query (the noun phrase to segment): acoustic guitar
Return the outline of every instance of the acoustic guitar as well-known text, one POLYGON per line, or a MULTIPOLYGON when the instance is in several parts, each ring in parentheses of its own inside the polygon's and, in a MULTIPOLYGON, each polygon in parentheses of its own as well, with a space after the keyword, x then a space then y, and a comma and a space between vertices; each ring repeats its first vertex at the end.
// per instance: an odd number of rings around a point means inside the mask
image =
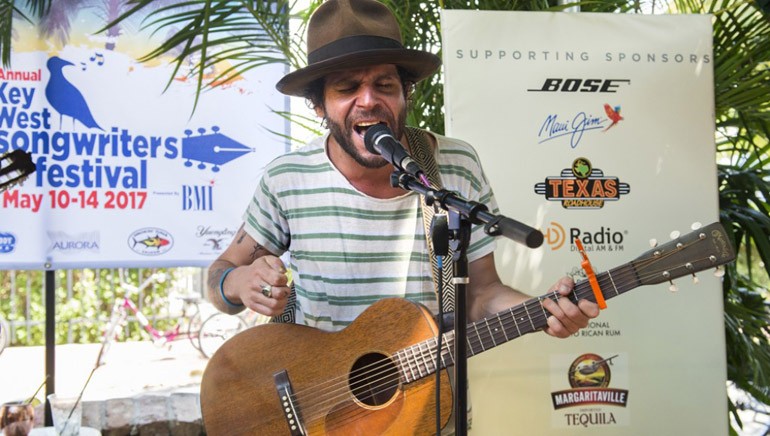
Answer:
POLYGON ((17 149, 0 155, 0 193, 24 181, 28 175, 34 172, 36 167, 31 158, 31 153, 17 149))
MULTIPOLYGON (((360 315, 351 325, 339 332, 327 332, 301 325, 285 324, 265 324, 244 331, 229 339, 211 358, 204 373, 201 386, 201 407, 207 435, 220 435, 399 435, 433 434, 435 427, 435 397, 437 341, 437 327, 432 315, 424 306, 401 299, 384 299, 374 304, 360 315)), ((596 275, 602 298, 609 299, 640 286, 666 282, 732 261, 736 256, 723 227, 714 223, 655 248, 626 264, 596 275)), ((532 332, 545 328, 549 314, 540 303, 546 299, 556 300, 560 295, 555 292, 535 298, 467 326, 467 352, 470 357, 532 332)), ((440 357, 441 419, 445 426, 451 415, 452 397, 447 371, 454 361, 453 351, 454 331, 444 333, 440 357)), ((576 283, 570 298, 576 301, 584 299, 596 302, 597 297, 587 279, 576 283)))

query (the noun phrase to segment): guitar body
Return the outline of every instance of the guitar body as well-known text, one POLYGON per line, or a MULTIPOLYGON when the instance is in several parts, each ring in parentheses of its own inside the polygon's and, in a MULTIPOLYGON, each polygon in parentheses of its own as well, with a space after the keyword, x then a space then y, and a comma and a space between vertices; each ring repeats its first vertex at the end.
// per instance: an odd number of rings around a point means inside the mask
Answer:
MULTIPOLYGON (((241 434, 260 435, 285 435, 300 434, 296 428, 292 431, 289 419, 296 416, 308 435, 410 435, 435 433, 435 376, 428 376, 406 384, 393 367, 395 353, 411 345, 437 337, 437 327, 429 311, 423 306, 401 299, 385 299, 373 305, 344 330, 331 333, 305 326, 289 324, 266 324, 249 329, 229 339, 211 358, 204 373, 201 388, 201 403, 204 425, 209 435, 241 434), (282 401, 275 375, 283 370, 290 386, 292 401, 287 406, 282 401)), ((441 370, 441 421, 445 426, 450 417, 452 406, 452 394, 447 371, 441 370)))

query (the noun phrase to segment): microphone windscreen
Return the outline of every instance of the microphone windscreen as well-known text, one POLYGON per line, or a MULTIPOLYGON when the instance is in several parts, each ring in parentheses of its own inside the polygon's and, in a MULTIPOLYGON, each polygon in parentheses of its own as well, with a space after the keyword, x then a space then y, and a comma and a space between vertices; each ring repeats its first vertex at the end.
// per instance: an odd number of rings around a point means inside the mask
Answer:
POLYGON ((381 154, 381 152, 374 147, 376 143, 378 138, 382 135, 388 135, 393 136, 393 134, 386 124, 376 124, 368 128, 364 136, 364 140, 366 149, 371 153, 376 154, 381 154))

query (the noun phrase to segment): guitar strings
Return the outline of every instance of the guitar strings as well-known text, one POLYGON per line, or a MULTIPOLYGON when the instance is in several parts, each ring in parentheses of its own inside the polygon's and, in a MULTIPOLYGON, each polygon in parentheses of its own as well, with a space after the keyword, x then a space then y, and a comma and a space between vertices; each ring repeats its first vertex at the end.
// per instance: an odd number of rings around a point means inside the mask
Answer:
MULTIPOLYGON (((387 363, 387 361, 385 365, 379 364, 384 362, 382 362, 378 362, 369 366, 368 371, 360 371, 353 376, 350 380, 359 379, 363 379, 368 378, 373 373, 377 373, 385 367, 390 367, 387 363)), ((588 286, 580 286, 581 284, 586 285, 586 283, 582 282, 577 285, 574 292, 579 295, 586 294, 586 298, 592 296, 592 292, 588 286), (585 291, 591 291, 589 292, 583 292, 585 291)), ((374 390, 384 391, 390 389, 391 391, 394 387, 392 383, 388 384, 390 385, 385 385, 384 389, 379 389, 383 386, 381 384, 373 386, 374 390)), ((611 276, 604 274, 601 280, 604 286, 605 287, 612 283, 608 283, 608 280, 612 280, 611 276)), ((433 339, 431 345, 427 345, 429 352, 435 352, 435 339, 433 339)), ((521 311, 521 307, 519 307, 517 311, 518 315, 529 315, 529 311, 525 308, 524 312, 521 311)), ((621 285, 625 285, 625 279, 622 274, 616 276, 621 285)), ((541 315, 538 310, 538 315, 534 318, 538 320, 538 324, 548 315, 541 315)), ((382 377, 378 379, 373 379, 375 383, 390 380, 387 378, 382 377)), ((421 372, 423 367, 418 361, 415 365, 418 367, 418 371, 421 372)), ((423 356, 420 354, 415 354, 413 360, 418 360, 416 359, 423 356)), ((492 335, 485 332, 483 335, 488 338, 492 337, 492 335)), ((448 348, 444 350, 445 354, 447 352, 451 357, 451 353, 448 348)), ((348 397, 347 390, 345 386, 343 386, 343 390, 345 390, 345 396, 348 397)), ((651 277, 658 276, 660 273, 654 273, 649 276, 651 277)), ((326 401, 335 401, 335 397, 331 397, 326 401)), ((430 372, 434 372, 432 367, 428 369, 430 372)), ((479 343, 474 339, 470 339, 477 344, 479 343)), ((404 364, 399 366, 403 369, 405 368, 404 364)), ((473 348, 473 342, 468 344, 473 348)), ((633 270, 628 273, 633 274, 633 270)), ((536 301, 540 302, 540 299, 536 299, 536 301)), ((515 319, 513 319, 513 320, 515 324, 515 319)), ((431 342, 430 340, 425 342, 431 342)), ((411 366, 409 369, 411 370, 411 366)), ((404 369, 404 373, 406 372, 404 369)), ((478 335, 478 329, 477 332, 478 335)))
MULTIPOLYGON (((327 411, 325 405, 331 403, 339 403, 341 399, 351 400, 353 396, 348 389, 348 381, 340 381, 348 376, 340 376, 304 390, 293 395, 299 405, 304 404, 305 395, 311 395, 316 399, 323 398, 322 402, 307 410, 306 419, 313 419, 317 414, 314 410, 327 411), (332 385, 328 388, 323 388, 324 385, 332 385), (324 389, 330 392, 323 393, 324 389)), ((398 388, 398 382, 393 383, 392 370, 394 364, 390 359, 386 358, 363 367, 359 370, 353 372, 349 382, 354 386, 368 386, 374 395, 398 388)), ((618 293, 628 291, 619 289, 629 285, 633 288, 639 280, 631 279, 638 273, 641 280, 661 277, 663 270, 644 273, 646 268, 673 253, 671 252, 660 257, 636 262, 637 272, 626 266, 602 273, 598 279, 603 289, 616 288, 618 293), (610 274, 615 270, 615 275, 610 274)), ((535 298, 509 309, 510 314, 505 316, 506 320, 501 324, 505 330, 515 324, 519 333, 521 331, 515 319, 525 317, 531 320, 532 326, 536 328, 517 335, 512 334, 514 338, 533 331, 547 324, 546 320, 549 315, 542 308, 541 302, 543 298, 557 299, 562 297, 557 291, 542 297, 535 298), (536 317, 532 318, 528 306, 537 306, 536 317)), ((414 363, 421 377, 423 368, 430 373, 436 372, 434 366, 420 365, 419 358, 426 362, 425 352, 431 358, 436 348, 436 341, 434 337, 413 346, 404 348, 395 354, 408 349, 412 350, 412 359, 404 352, 408 364, 394 363, 400 376, 399 380, 406 381, 407 369, 414 374, 411 363, 414 363), (425 345, 428 349, 422 350, 420 345, 425 345), (418 347, 415 354, 414 347, 418 347)), ((492 345, 496 345, 493 334, 489 328, 481 332, 476 328, 476 338, 466 338, 472 352, 484 339, 492 339, 492 345)), ((573 292, 577 300, 585 298, 593 301, 593 292, 587 281, 584 280, 575 285, 573 292)), ((442 362, 444 354, 453 357, 448 344, 442 348, 442 362)), ((472 324, 476 327, 480 323, 489 322, 488 318, 472 324)), ((453 342, 453 336, 447 333, 446 339, 453 342)), ((364 413, 370 410, 358 408, 364 413)))
MULTIPOLYGON (((358 406, 357 408, 348 410, 344 413, 339 414, 332 420, 324 420, 326 414, 318 415, 314 418, 317 420, 309 426, 316 427, 323 423, 322 431, 324 429, 326 434, 334 430, 338 430, 352 422, 360 421, 366 415, 379 412, 382 409, 369 409, 358 406)), ((429 394, 423 397, 429 401, 433 399, 432 392, 434 388, 434 383, 424 383, 424 384, 412 387, 406 391, 397 392, 404 397, 400 400, 404 405, 409 404, 409 400, 411 396, 418 395, 426 389, 430 389, 429 394)), ((449 404, 453 403, 450 400, 449 404)))

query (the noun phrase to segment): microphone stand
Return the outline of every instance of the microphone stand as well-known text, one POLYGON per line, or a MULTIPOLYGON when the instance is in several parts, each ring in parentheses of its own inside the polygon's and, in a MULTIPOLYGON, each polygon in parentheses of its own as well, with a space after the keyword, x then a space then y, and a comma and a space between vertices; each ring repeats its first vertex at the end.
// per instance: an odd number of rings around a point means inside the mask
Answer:
POLYGON ((470 242, 471 224, 484 224, 484 231, 491 236, 504 236, 534 249, 543 243, 543 233, 524 224, 503 216, 490 213, 484 204, 465 199, 453 192, 443 189, 436 190, 425 185, 409 174, 397 169, 391 174, 391 186, 414 192, 424 196, 426 205, 431 206, 437 202, 441 207, 449 213, 449 237, 454 253, 454 273, 453 281, 455 285, 454 368, 455 393, 454 398, 455 424, 455 435, 460 436, 466 435, 468 426, 467 407, 467 337, 466 333, 467 323, 466 287, 469 282, 468 271, 467 249, 470 242))

